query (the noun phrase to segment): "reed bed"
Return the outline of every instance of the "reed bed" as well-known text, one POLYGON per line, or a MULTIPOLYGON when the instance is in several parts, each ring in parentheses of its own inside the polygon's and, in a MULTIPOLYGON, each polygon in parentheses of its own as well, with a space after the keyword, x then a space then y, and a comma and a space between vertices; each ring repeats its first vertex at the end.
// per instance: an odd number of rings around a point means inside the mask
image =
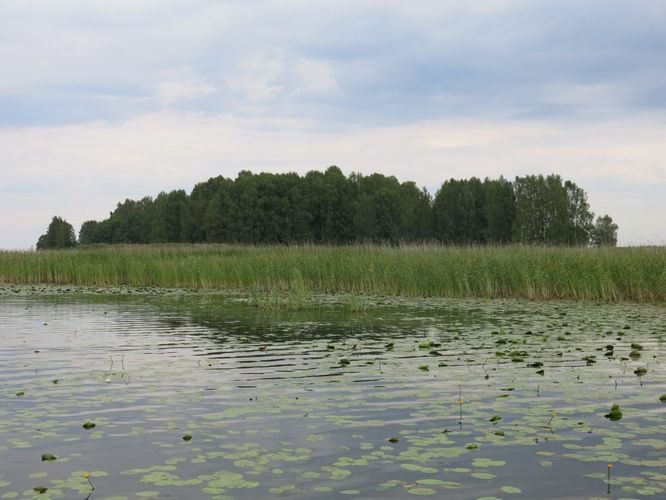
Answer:
POLYGON ((451 247, 424 244, 393 247, 377 245, 325 246, 302 245, 286 246, 214 245, 141 245, 81 247, 71 250, 0 252, 0 282, 8 284, 39 284, 261 290, 306 290, 310 292, 419 297, 468 297, 544 299, 562 299, 607 301, 666 302, 666 247, 614 248, 587 248, 512 246, 451 247))

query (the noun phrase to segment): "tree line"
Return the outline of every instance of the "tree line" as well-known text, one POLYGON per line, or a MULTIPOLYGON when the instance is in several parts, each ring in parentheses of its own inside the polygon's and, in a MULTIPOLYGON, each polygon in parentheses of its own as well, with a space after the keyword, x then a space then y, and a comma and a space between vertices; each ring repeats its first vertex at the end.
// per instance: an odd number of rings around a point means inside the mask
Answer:
MULTIPOLYGON (((355 172, 346 177, 338 167, 331 166, 325 172, 311 171, 305 175, 240 172, 235 180, 219 176, 197 184, 189 195, 182 189, 136 200, 124 200, 102 221, 88 220, 81 225, 78 240, 79 244, 156 243, 288 243, 345 244, 357 242, 378 242, 389 243, 435 241, 447 244, 506 244, 514 242, 543 245, 616 245, 617 226, 607 214, 594 220, 584 189, 558 175, 516 177, 513 182, 503 178, 482 180, 475 178, 445 181, 434 196, 413 182, 400 182, 394 177, 376 173, 365 176, 355 172)), ((56 217, 37 244, 37 249, 71 246, 77 242, 72 232, 62 228, 68 222, 56 217)))

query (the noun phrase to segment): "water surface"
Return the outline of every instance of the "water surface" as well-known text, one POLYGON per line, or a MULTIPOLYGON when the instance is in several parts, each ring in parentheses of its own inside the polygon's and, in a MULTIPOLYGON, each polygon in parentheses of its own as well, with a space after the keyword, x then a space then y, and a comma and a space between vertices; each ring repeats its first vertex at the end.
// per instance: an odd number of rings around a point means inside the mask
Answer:
POLYGON ((437 300, 374 306, 359 314, 334 304, 303 312, 272 314, 227 297, 40 295, 0 297, 0 498, 86 498, 95 486, 90 498, 349 498, 408 498, 414 495, 454 498, 523 498, 662 497, 666 491, 666 404, 659 399, 666 391, 665 308, 646 305, 602 305, 556 302, 437 300), (613 421, 604 417, 617 402, 623 418, 613 421), (56 455, 56 460, 41 461, 45 453, 56 455), (49 488, 40 495, 33 487, 49 488))

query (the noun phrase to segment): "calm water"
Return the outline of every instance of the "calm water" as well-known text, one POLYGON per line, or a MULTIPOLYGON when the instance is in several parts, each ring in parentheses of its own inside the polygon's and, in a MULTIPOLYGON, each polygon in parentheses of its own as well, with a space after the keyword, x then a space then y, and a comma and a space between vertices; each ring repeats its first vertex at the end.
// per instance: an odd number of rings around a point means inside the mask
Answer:
POLYGON ((0 296, 0 498, 86 498, 92 491, 86 472, 95 488, 90 498, 349 498, 410 498, 414 495, 453 498, 600 498, 666 496, 666 404, 659 399, 666 391, 666 313, 663 307, 503 301, 438 301, 371 307, 363 314, 332 305, 306 312, 276 315, 221 297, 0 296), (604 417, 617 402, 623 417, 615 422, 604 417), (41 461, 46 453, 55 455, 57 460, 41 461), (608 494, 608 463, 613 465, 608 494), (41 495, 35 487, 49 488, 41 495))

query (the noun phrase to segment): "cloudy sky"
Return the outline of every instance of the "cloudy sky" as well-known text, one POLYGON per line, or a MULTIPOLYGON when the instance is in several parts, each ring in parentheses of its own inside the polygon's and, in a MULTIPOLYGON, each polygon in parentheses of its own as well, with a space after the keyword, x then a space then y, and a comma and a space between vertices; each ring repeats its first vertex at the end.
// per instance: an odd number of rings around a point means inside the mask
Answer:
POLYGON ((666 2, 662 0, 395 0, 181 0, 1 0, 0 11, 0 248, 30 248, 55 214, 64 217, 77 228, 85 220, 106 218, 117 202, 179 188, 189 189, 216 174, 234 178, 240 170, 304 173, 336 164, 345 172, 380 172, 427 187, 432 193, 448 178, 558 173, 583 187, 596 214, 609 213, 620 226, 620 244, 666 244, 666 2))

